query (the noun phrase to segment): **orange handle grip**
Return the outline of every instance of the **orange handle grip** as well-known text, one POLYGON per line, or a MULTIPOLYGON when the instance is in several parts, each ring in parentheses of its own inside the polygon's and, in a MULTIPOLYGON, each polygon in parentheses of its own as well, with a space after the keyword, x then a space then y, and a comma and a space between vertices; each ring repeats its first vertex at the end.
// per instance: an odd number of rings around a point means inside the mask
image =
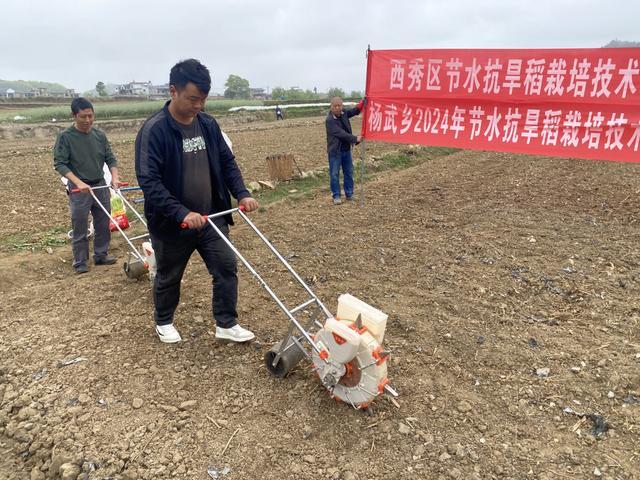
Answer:
MULTIPOLYGON (((182 222, 180 225, 182 229, 188 229, 189 227, 187 223, 188 222, 182 222)), ((205 222, 208 220, 208 216, 204 215, 202 217, 205 222)))

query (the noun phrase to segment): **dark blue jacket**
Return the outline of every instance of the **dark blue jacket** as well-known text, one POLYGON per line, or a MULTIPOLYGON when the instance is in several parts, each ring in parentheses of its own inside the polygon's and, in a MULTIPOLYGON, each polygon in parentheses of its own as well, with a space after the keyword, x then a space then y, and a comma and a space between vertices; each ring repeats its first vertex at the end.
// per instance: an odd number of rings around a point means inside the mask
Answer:
MULTIPOLYGON (((180 228, 181 223, 190 210, 182 204, 183 194, 183 144, 181 131, 177 123, 168 112, 168 101, 161 110, 147 119, 138 133, 135 144, 135 166, 138 182, 144 194, 144 210, 150 233, 166 240, 173 239, 194 233, 180 228)), ((244 185, 242 176, 233 154, 223 139, 220 128, 215 119, 202 111, 194 120, 199 122, 206 145, 211 175, 213 213, 231 209, 230 193, 239 201, 251 195, 244 185)), ((233 222, 230 214, 224 217, 229 225, 233 222)))
POLYGON ((338 118, 335 118, 331 112, 328 113, 326 120, 327 146, 327 151, 329 155, 336 154, 341 151, 341 146, 354 144, 357 142, 357 138, 354 134, 353 136, 349 118, 358 115, 362 112, 357 107, 349 110, 344 110, 342 115, 338 118))

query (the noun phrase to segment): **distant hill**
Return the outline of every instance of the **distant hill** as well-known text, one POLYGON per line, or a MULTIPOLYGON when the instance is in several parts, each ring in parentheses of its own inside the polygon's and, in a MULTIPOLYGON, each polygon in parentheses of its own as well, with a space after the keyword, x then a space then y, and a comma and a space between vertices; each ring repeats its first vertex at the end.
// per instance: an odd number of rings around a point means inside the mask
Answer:
POLYGON ((19 80, 13 81, 0 79, 0 89, 6 89, 10 88, 18 92, 24 93, 29 92, 33 89, 38 88, 47 88, 49 92, 56 92, 65 91, 66 87, 60 84, 56 83, 45 82, 37 81, 29 81, 19 80))
POLYGON ((619 40, 616 39, 611 41, 603 47, 606 48, 633 48, 640 47, 640 42, 625 41, 619 40))

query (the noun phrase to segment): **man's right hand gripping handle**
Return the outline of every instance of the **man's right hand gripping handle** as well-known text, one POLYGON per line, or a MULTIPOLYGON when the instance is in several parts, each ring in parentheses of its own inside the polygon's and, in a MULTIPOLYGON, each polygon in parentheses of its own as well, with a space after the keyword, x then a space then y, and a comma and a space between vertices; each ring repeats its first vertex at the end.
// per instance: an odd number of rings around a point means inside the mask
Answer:
POLYGON ((194 212, 189 212, 184 218, 181 224, 181 227, 187 229, 198 229, 202 227, 206 224, 207 218, 198 213, 194 212))

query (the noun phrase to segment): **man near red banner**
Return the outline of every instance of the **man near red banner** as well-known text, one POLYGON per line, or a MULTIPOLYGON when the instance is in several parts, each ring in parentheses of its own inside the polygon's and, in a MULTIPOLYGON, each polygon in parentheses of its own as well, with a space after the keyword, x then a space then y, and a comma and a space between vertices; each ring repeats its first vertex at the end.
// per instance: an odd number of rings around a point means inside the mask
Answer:
POLYGON ((71 110, 74 121, 73 125, 60 133, 56 140, 54 148, 54 167, 57 172, 68 180, 67 184, 73 231, 72 238, 73 266, 77 274, 87 273, 89 252, 88 229, 88 214, 92 213, 94 230, 94 265, 110 265, 115 263, 116 259, 108 255, 110 240, 109 219, 90 193, 92 187, 105 187, 94 189, 95 198, 110 212, 110 199, 109 190, 106 186, 103 167, 106 163, 111 175, 111 185, 115 188, 119 188, 117 161, 112 151, 105 133, 93 127, 94 119, 93 104, 81 96, 71 101, 71 110))
MULTIPOLYGON (((237 321, 237 262, 234 253, 202 216, 231 209, 230 194, 249 212, 257 210, 258 204, 245 187, 240 170, 215 119, 203 111, 211 84, 209 70, 196 59, 180 61, 171 69, 169 81, 171 98, 160 111, 148 118, 137 135, 135 146, 135 162, 137 178, 144 195, 144 207, 157 265, 153 288, 155 328, 161 342, 167 343, 179 342, 181 338, 173 323, 174 313, 179 303, 181 279, 191 255, 197 249, 213 279, 212 309, 216 324, 216 337, 237 342, 246 342, 256 337, 252 332, 241 327, 237 321), (186 224, 189 229, 182 229, 180 224, 186 224)), ((227 236, 232 219, 229 214, 214 219, 217 227, 227 236)))
POLYGON ((341 204, 340 169, 342 169, 343 175, 344 192, 347 200, 351 200, 354 192, 353 169, 353 164, 351 151, 352 145, 360 143, 363 138, 359 135, 353 135, 349 118, 360 114, 364 107, 364 101, 360 101, 354 109, 344 110, 342 98, 338 97, 331 98, 330 110, 326 119, 327 147, 329 165, 330 187, 334 205, 341 204))

